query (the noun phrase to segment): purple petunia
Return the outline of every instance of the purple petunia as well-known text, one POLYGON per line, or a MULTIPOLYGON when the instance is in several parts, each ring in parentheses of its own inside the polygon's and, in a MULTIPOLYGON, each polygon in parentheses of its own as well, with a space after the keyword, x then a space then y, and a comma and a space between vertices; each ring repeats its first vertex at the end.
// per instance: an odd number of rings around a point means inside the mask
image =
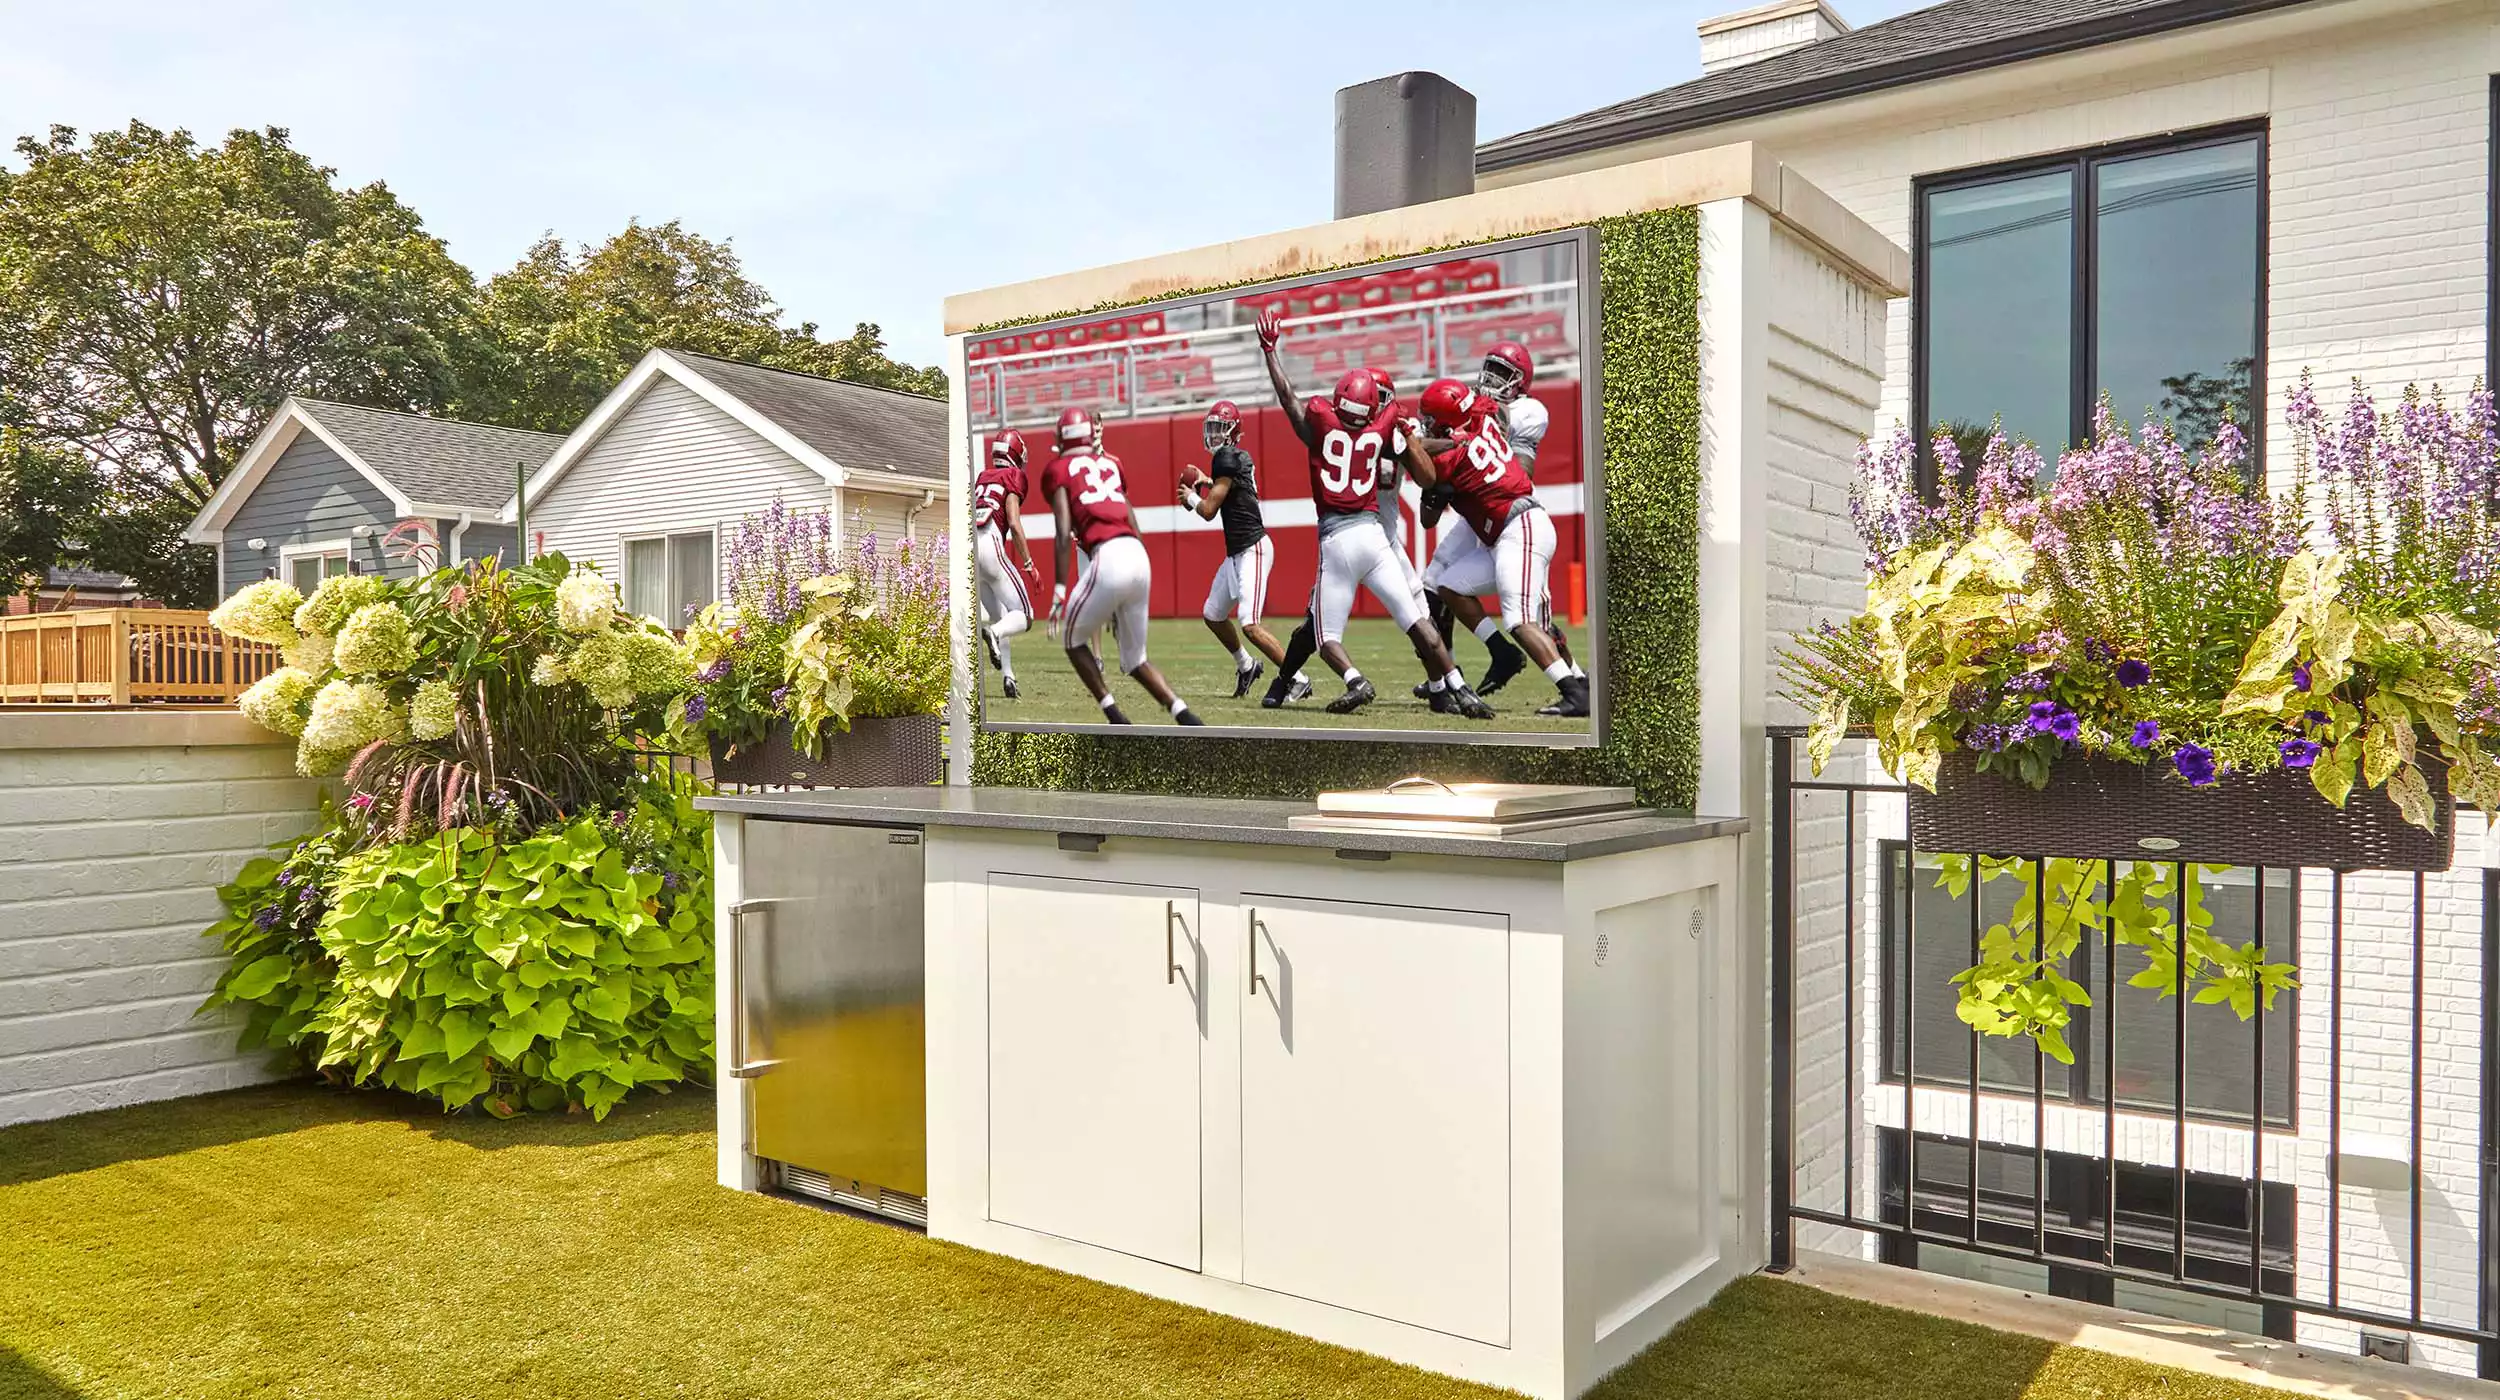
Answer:
POLYGON ((2303 693, 2310 692, 2312 684, 2312 672, 2310 663, 2305 662, 2295 665, 2293 672, 2294 690, 2303 693))
POLYGON ((2066 742, 2073 742, 2080 734, 2080 719, 2072 709, 2052 701, 2044 700, 2033 703, 2029 708, 2029 727, 2033 733, 2048 734, 2066 742))
POLYGON ((2218 771, 2213 753, 2200 745, 2190 743, 2179 746, 2174 759, 2177 772, 2194 786, 2212 785, 2217 779, 2218 771))
POLYGON ((2281 741, 2279 751, 2284 764, 2287 768, 2307 768, 2313 765, 2322 750, 2319 744, 2305 738, 2295 738, 2281 741))
POLYGON ((2141 659, 2129 658, 2119 662, 2115 671, 2115 678, 2122 687, 2131 689, 2139 687, 2150 681, 2152 673, 2149 664, 2141 659))
POLYGON ((2160 739, 2161 729, 2158 720, 2149 720, 2136 721, 2129 739, 2131 746, 2139 750, 2151 748, 2160 739))

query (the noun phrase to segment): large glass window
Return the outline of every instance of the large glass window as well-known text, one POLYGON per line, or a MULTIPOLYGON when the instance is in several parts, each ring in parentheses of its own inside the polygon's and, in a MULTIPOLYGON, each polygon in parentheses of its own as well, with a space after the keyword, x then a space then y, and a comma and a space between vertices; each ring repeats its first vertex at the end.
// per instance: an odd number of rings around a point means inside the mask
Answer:
POLYGON ((2120 417, 2132 423, 2151 415, 2170 423, 2191 448, 2208 442, 2227 416, 2254 434, 2261 348, 2265 213, 2263 136, 2245 133, 2077 154, 1983 175, 1940 177, 1920 184, 1917 308, 1920 341, 1917 392, 1922 436, 1949 431, 1971 461, 1993 421, 2048 456, 2088 435, 2095 404, 2105 394, 2120 417))

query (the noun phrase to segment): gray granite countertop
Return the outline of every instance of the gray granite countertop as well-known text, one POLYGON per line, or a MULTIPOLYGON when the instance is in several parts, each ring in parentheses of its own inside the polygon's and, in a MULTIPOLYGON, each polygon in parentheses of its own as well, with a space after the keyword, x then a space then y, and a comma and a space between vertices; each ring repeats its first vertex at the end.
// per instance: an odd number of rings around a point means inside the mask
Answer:
POLYGON ((1745 832, 1748 819, 1681 816, 1651 811, 1501 838, 1300 829, 1288 826, 1288 818, 1312 811, 1306 802, 1067 792, 1011 788, 934 786, 727 793, 698 800, 697 806, 713 811, 837 823, 965 827, 1258 844, 1352 851, 1559 862, 1670 846, 1745 832))

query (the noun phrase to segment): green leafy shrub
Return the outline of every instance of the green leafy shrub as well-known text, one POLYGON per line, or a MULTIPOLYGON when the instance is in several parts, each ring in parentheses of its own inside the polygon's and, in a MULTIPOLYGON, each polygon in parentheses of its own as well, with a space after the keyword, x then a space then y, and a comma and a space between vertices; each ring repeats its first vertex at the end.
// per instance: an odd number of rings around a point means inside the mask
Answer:
POLYGON ((233 962, 206 1005, 246 1008, 245 1045, 285 1048, 329 1076, 358 1084, 377 1084, 504 1116, 526 1109, 584 1108, 600 1117, 630 1090, 708 1077, 712 1055, 709 818, 693 808, 691 780, 650 778, 635 782, 624 805, 510 836, 489 825, 450 829, 424 839, 351 850, 351 828, 337 826, 299 844, 282 860, 253 860, 221 894, 229 914, 208 932, 224 940, 233 962))

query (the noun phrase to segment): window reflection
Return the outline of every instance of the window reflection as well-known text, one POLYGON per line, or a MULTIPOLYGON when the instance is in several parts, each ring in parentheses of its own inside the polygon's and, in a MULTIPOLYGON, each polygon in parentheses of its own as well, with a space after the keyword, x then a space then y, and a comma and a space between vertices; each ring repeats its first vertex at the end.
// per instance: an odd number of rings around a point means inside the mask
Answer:
POLYGON ((2094 170, 2097 256, 2095 369, 2098 387, 2122 418, 2138 422, 2149 412, 2170 422, 2190 449, 2210 441, 2227 414, 2243 426, 2251 422, 2258 284, 2259 179, 2257 142, 2250 140, 2102 163, 2094 170))
POLYGON ((1925 318, 1927 421, 1955 436, 1972 467, 1992 421, 2000 420, 2009 436, 2033 442, 2049 455, 2068 440, 2072 401, 2074 180, 2071 170, 2062 170, 1928 193, 1925 214, 1925 318))

